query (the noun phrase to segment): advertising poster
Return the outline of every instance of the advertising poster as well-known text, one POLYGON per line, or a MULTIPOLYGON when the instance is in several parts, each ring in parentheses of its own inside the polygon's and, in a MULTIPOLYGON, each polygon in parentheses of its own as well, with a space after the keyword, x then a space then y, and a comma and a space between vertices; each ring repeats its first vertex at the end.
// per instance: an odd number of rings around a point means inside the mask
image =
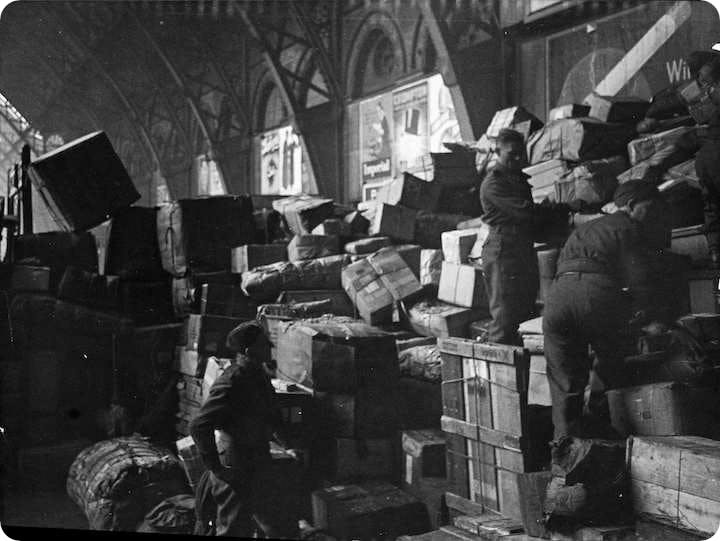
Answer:
POLYGON ((362 176, 363 182, 374 182, 390 178, 392 174, 391 166, 392 162, 392 147, 393 137, 391 123, 391 100, 390 95, 385 95, 360 103, 360 139, 362 176))
POLYGON ((573 103, 582 103, 586 96, 597 88, 607 94, 648 99, 670 85, 689 80, 690 74, 685 58, 693 50, 707 50, 716 42, 719 31, 717 14, 712 6, 704 2, 648 2, 638 8, 548 37, 548 108, 573 103))
POLYGON ((294 195, 302 192, 302 147, 298 136, 291 126, 284 126, 261 135, 260 142, 261 153, 260 158, 261 193, 268 195, 294 195))
POLYGON ((396 173, 399 174, 405 171, 414 172, 423 170, 423 158, 429 151, 428 145, 429 141, 427 114, 428 102, 428 91, 427 82, 422 83, 393 93, 393 112, 395 143, 395 155, 396 173))

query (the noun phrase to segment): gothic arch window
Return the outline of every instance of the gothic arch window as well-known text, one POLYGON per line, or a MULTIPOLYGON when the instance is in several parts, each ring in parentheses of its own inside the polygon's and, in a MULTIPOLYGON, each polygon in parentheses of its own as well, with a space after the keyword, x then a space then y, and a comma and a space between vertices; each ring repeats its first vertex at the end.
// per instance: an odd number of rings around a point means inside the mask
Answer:
POLYGON ((349 94, 353 98, 359 98, 390 87, 406 74, 407 65, 406 60, 405 45, 396 22, 386 13, 379 11, 369 14, 358 30, 353 38, 347 65, 348 66, 347 77, 349 94))
POLYGON ((258 104, 257 113, 258 114, 256 127, 257 131, 263 131, 287 123, 289 115, 279 90, 276 85, 272 83, 268 83, 263 87, 258 104))

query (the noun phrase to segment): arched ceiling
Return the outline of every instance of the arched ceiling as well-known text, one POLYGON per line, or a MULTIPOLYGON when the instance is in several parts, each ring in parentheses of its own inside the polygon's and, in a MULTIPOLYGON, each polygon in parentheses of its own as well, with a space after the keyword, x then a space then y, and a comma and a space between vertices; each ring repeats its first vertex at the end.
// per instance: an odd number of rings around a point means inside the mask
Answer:
POLYGON ((22 114, 34 128, 44 135, 56 134, 68 141, 94 130, 106 131, 142 194, 150 192, 155 174, 165 178, 176 195, 188 195, 186 183, 197 155, 213 156, 227 185, 231 184, 237 167, 229 150, 243 148, 253 128, 253 65, 259 65, 271 75, 292 116, 303 111, 309 100, 312 105, 338 98, 337 57, 330 39, 339 4, 333 0, 303 2, 214 0, 170 1, 20 1, 7 6, 0 17, 0 91, 22 114))

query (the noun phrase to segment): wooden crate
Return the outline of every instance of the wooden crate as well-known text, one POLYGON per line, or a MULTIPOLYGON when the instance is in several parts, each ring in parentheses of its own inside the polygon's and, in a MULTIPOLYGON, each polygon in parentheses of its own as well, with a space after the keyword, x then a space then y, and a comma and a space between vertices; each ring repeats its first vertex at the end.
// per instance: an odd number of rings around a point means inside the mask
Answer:
POLYGON ((442 384, 443 404, 442 429, 451 436, 448 440, 448 467, 452 490, 456 490, 460 496, 481 505, 483 509, 498 512, 508 517, 520 519, 519 512, 520 508, 518 474, 530 470, 530 460, 527 437, 528 411, 529 353, 522 348, 492 344, 485 344, 458 338, 443 338, 438 343, 443 359, 443 380, 442 384), (462 436, 464 445, 458 443, 462 436))

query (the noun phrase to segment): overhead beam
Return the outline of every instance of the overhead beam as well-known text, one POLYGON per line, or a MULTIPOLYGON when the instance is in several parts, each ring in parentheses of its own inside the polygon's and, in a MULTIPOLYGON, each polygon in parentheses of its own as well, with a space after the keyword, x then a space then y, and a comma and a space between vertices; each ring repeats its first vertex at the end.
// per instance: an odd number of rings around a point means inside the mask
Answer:
MULTIPOLYGON (((342 99, 342 86, 339 81, 336 65, 330 55, 327 49, 313 27, 308 21, 309 17, 305 10, 303 3, 299 2, 289 2, 289 8, 295 20, 304 33, 308 38, 312 47, 313 53, 317 60, 322 73, 328 86, 330 99, 337 100, 342 99)), ((337 4, 333 4, 333 10, 338 10, 337 4)), ((333 14, 330 15, 332 20, 333 14)))
POLYGON ((110 75, 96 56, 77 36, 71 26, 62 19, 61 16, 47 9, 44 10, 65 35, 72 45, 84 53, 91 63, 93 68, 98 72, 115 94, 125 109, 129 122, 140 139, 144 142, 143 146, 149 154, 150 162, 161 171, 163 171, 163 166, 160 155, 142 122, 139 113, 126 96, 113 77, 110 75))
POLYGON ((444 82, 451 94, 461 134, 462 139, 468 141, 475 139, 468 109, 462 87, 458 80, 452 54, 448 45, 449 41, 448 31, 444 24, 440 24, 440 14, 435 0, 425 0, 418 2, 424 21, 427 26, 433 45, 437 52, 438 58, 446 60, 441 65, 441 73, 444 82))
POLYGON ((215 145, 207 125, 204 119, 190 93, 183 79, 174 65, 165 52, 151 33, 140 20, 136 13, 132 12, 132 17, 136 25, 141 31, 154 51, 168 71, 181 92, 192 113, 199 126, 209 150, 210 157, 216 161, 220 172, 221 180, 226 193, 228 190, 228 184, 226 180, 227 172, 223 166, 222 161, 215 148, 215 145))

